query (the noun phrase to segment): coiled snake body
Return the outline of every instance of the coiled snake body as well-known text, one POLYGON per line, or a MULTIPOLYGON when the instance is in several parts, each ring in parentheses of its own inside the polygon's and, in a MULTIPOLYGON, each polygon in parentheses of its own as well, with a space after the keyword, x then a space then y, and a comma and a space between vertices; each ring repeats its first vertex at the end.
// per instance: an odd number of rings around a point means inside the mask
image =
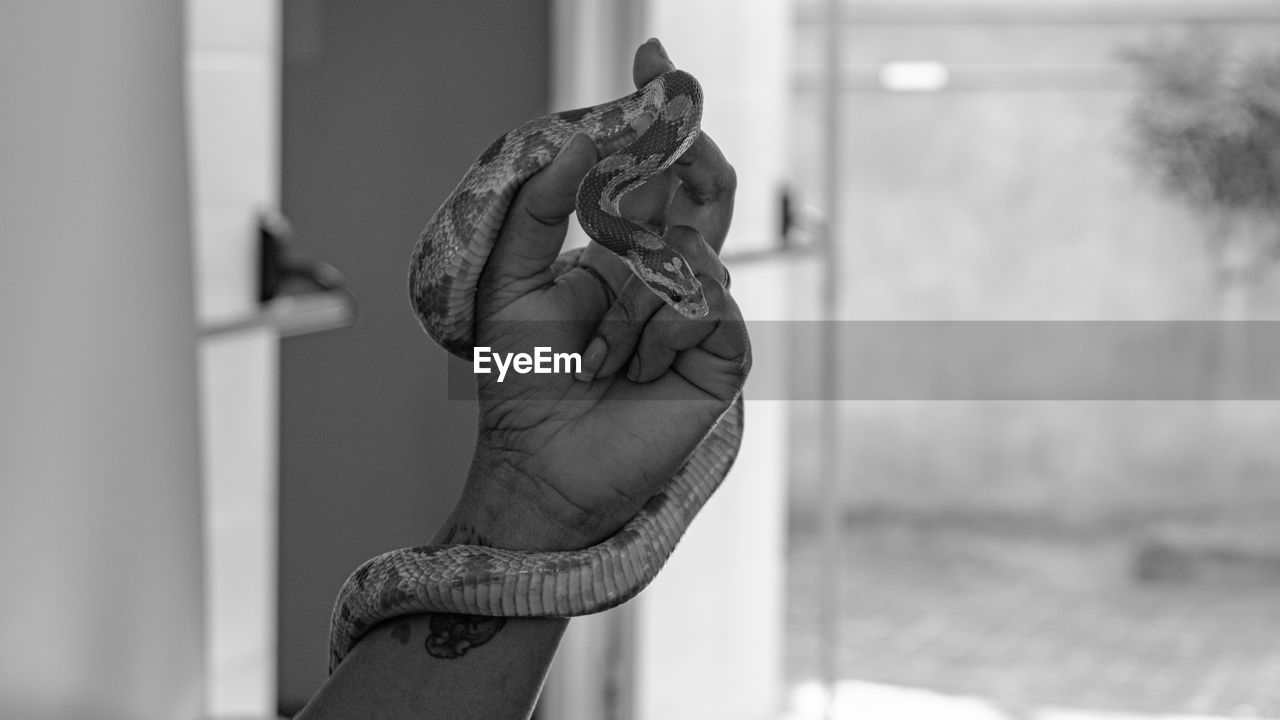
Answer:
MULTIPOLYGON (((625 193, 667 167, 693 143, 699 131, 702 97, 699 85, 688 73, 670 70, 631 95, 599 106, 543 116, 504 134, 481 155, 428 223, 412 255, 410 274, 411 302, 425 330, 453 355, 471 357, 476 285, 510 204, 520 184, 549 163, 574 135, 586 132, 605 156, 582 180, 575 205, 578 218, 591 237, 618 255, 647 286, 683 315, 694 318, 708 313, 701 287, 688 264, 651 229, 619 217, 618 201, 625 193)), ((740 397, 696 448, 680 471, 615 535, 594 547, 572 552, 527 552, 466 545, 412 547, 385 553, 362 564, 342 586, 331 620, 330 671, 334 670, 354 644, 378 622, 401 615, 426 612, 513 617, 568 617, 603 611, 632 598, 656 576, 689 523, 719 485, 736 456, 741 437, 743 409, 740 397)), ((563 257, 556 265, 571 266, 574 259, 563 257)))

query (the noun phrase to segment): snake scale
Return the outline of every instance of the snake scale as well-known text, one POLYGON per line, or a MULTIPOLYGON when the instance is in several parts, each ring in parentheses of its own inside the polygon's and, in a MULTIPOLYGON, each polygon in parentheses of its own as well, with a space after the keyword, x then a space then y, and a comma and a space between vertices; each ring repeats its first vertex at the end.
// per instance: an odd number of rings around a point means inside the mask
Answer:
MULTIPOLYGON (((475 287, 519 185, 550 162, 575 134, 587 133, 604 156, 580 183, 575 210, 588 235, 620 257, 637 277, 685 317, 701 317, 708 311, 701 287, 684 258, 664 244, 655 230, 620 217, 619 202, 624 194, 673 163, 698 137, 702 100, 701 88, 690 74, 674 70, 658 76, 635 93, 610 103, 538 117, 501 136, 473 163, 457 187, 432 217, 412 253, 409 294, 422 327, 447 351, 470 360, 474 323, 475 287)), ((738 452, 744 410, 740 396, 709 432, 676 475, 615 535, 592 548, 563 552, 514 551, 469 545, 407 547, 380 555, 359 566, 340 591, 331 620, 330 672, 369 629, 390 617, 426 612, 513 617, 570 617, 609 609, 636 595, 657 575, 687 526, 722 481, 738 452)), ((574 259, 563 255, 557 267, 571 267, 574 259)))

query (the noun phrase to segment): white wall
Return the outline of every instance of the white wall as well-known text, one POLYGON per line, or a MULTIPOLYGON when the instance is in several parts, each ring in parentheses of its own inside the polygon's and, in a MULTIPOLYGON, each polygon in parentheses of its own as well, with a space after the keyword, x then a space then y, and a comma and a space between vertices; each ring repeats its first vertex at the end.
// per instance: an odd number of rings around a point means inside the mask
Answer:
MULTIPOLYGON (((754 384, 773 385, 787 368, 756 363, 747 389, 746 424, 741 452, 724 485, 693 524, 663 573, 640 598, 637 718, 648 720, 677 717, 744 720, 774 718, 781 707, 783 675, 783 575, 785 551, 786 403, 751 401, 754 384)), ((651 0, 646 34, 660 37, 678 66, 695 74, 705 89, 704 127, 736 169, 739 181, 733 224, 724 253, 770 248, 778 239, 778 194, 785 172, 787 77, 790 4, 779 0, 745 3, 729 0, 651 0)), ((787 319, 785 268, 774 262, 751 265, 732 265, 734 294, 749 321, 787 319)))
POLYGON ((0 634, 6 646, 0 660, 0 718, 148 719, 198 718, 201 702, 202 616, 197 444, 196 356, 182 98, 182 7, 172 0, 105 3, 94 0, 7 0, 0 8, 0 159, 0 267, 5 269, 0 295, 0 509, 0 634))
MULTIPOLYGON (((274 717, 276 708, 276 648, 279 349, 279 333, 267 325, 203 338, 200 347, 200 389, 207 612, 206 717, 274 717)), ((193 215, 198 317, 204 327, 257 314, 258 241, 255 218, 259 210, 279 205, 280 6, 278 0, 187 0, 187 67, 193 215)))

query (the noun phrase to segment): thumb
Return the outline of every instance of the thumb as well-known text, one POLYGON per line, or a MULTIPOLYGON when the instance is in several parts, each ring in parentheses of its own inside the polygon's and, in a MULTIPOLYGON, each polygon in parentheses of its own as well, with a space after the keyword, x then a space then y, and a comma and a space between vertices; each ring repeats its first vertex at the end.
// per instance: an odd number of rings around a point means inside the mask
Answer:
POLYGON ((485 280, 495 290, 504 290, 513 284, 522 284, 530 280, 541 282, 559 253, 566 235, 568 219, 574 210, 577 188, 582 179, 598 159, 597 148, 586 134, 577 134, 567 142, 553 161, 526 181, 514 198, 486 266, 485 280))

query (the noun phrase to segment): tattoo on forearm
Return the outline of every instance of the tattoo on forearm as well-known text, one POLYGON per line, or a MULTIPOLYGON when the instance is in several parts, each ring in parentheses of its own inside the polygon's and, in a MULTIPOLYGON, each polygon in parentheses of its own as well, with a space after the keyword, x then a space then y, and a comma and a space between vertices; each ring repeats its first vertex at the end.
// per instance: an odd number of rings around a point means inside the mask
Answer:
MULTIPOLYGON (((452 659, 462 657, 471 649, 482 645, 492 639, 505 624, 507 618, 438 613, 430 615, 428 621, 429 632, 425 644, 425 648, 431 656, 441 659, 452 659)), ((412 633, 412 623, 408 619, 391 626, 390 635, 404 646, 410 642, 412 633)))
POLYGON ((393 626, 390 633, 393 638, 397 640, 403 645, 408 644, 411 638, 411 634, 412 622, 408 620, 403 620, 393 626))
POLYGON ((440 613, 429 616, 429 633, 425 646, 431 656, 442 659, 451 659, 464 656, 469 649, 483 645, 492 639, 505 624, 507 618, 440 613))

